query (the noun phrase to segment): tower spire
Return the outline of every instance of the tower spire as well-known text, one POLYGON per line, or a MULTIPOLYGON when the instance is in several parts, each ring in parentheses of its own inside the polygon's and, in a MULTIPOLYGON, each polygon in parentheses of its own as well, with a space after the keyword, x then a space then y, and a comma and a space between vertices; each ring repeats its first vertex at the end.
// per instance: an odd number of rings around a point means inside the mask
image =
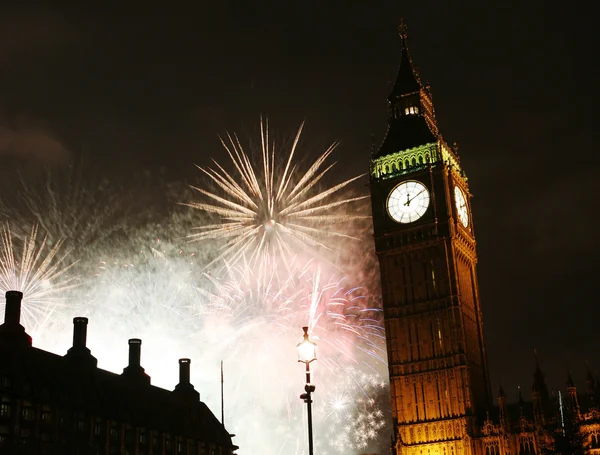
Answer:
POLYGON ((535 363, 535 368, 533 378, 532 394, 534 409, 534 418, 540 423, 544 423, 546 415, 549 409, 550 403, 550 398, 546 382, 545 381, 545 377, 540 367, 537 350, 535 347, 533 351, 535 363))
POLYGON ((394 98, 405 96, 419 91, 423 88, 418 74, 415 70, 410 54, 408 46, 407 26, 402 18, 398 27, 401 44, 401 60, 397 76, 391 92, 388 98, 391 103, 394 98))
POLYGON ((385 138, 379 149, 372 157, 376 158, 412 148, 437 142, 439 134, 431 96, 427 88, 423 86, 418 73, 414 67, 408 47, 407 28, 402 19, 398 28, 400 38, 401 54, 400 63, 396 78, 388 97, 389 125, 385 138))

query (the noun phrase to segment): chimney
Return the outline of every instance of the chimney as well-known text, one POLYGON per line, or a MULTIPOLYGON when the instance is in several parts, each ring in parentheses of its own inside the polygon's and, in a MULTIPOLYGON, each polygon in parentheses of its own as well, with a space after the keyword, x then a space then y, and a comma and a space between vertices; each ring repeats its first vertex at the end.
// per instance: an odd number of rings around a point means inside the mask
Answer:
POLYGON ((188 359, 183 358, 185 359, 179 359, 180 371, 180 384, 185 384, 190 385, 190 365, 191 361, 192 360, 188 359))
POLYGON ((90 350, 86 347, 87 331, 88 319, 84 317, 76 317, 72 320, 74 325, 73 332, 73 346, 70 348, 65 356, 68 359, 76 361, 81 364, 97 367, 97 359, 91 355, 90 350))
POLYGON ((141 339, 129 339, 128 343, 129 345, 129 367, 134 368, 141 368, 141 343, 142 343, 141 339))
POLYGON ((32 338, 25 332, 25 328, 20 324, 21 304, 24 293, 12 290, 5 293, 6 302, 5 309, 5 317, 4 324, 0 325, 0 345, 5 346, 12 345, 22 347, 27 347, 32 345, 32 338))
POLYGON ((74 327, 73 336, 73 348, 86 348, 88 318, 82 317, 75 317, 73 320, 74 327))
POLYGON ((6 303, 5 310, 5 324, 16 325, 20 325, 21 301, 22 301, 23 293, 18 291, 7 291, 5 294, 6 303))
POLYGON ((150 384, 150 377, 145 372, 143 367, 141 367, 141 348, 142 340, 135 338, 128 341, 129 347, 129 365, 123 370, 122 376, 126 377, 137 382, 138 381, 144 383, 150 384))
POLYGON ((187 400, 200 401, 200 394, 195 390, 193 385, 190 382, 190 368, 191 360, 187 358, 183 358, 179 360, 180 369, 179 367, 179 384, 176 385, 174 392, 176 394, 187 400))

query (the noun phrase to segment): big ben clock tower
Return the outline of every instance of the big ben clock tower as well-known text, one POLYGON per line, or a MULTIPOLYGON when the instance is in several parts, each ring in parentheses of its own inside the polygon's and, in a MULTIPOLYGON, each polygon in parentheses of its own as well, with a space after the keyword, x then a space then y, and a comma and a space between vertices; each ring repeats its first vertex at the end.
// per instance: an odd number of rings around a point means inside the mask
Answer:
POLYGON ((408 50, 405 29, 401 27, 401 60, 397 78, 389 97, 389 127, 384 141, 371 157, 370 178, 375 243, 380 267, 394 425, 394 451, 399 455, 472 455, 482 453, 478 439, 480 425, 488 408, 490 394, 476 268, 477 256, 468 182, 456 150, 445 142, 438 129, 430 93, 415 70, 408 50))

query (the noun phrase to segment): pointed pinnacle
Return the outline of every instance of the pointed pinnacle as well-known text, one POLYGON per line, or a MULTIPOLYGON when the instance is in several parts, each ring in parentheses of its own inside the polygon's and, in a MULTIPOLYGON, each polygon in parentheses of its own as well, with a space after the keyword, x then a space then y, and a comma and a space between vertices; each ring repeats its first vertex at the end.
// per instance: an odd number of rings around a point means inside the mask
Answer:
POLYGON ((571 373, 572 372, 568 371, 567 386, 568 388, 575 387, 575 385, 571 375, 571 373))
POLYGON ((407 37, 407 26, 404 20, 404 18, 401 18, 398 27, 398 32, 400 36, 402 39, 406 39, 407 37))

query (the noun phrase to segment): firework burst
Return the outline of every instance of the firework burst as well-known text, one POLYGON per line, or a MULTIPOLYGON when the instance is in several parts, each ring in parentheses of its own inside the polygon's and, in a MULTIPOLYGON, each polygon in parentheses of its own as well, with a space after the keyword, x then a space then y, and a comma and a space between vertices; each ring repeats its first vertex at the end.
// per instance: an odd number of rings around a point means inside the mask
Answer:
POLYGON ((23 324, 32 335, 52 321, 50 318, 56 309, 65 306, 67 300, 65 292, 77 286, 77 277, 69 275, 69 270, 73 264, 66 265, 66 258, 68 253, 60 254, 62 243, 59 239, 51 248, 47 244, 47 236, 39 242, 37 226, 33 226, 29 235, 23 239, 21 253, 17 252, 9 226, 5 225, 0 233, 0 292, 4 293, 9 290, 17 290, 23 293, 23 303, 22 310, 23 324))
MULTIPOLYGON (((97 177, 96 170, 82 160, 51 168, 21 168, 11 176, 10 187, 0 193, 0 218, 11 223, 12 235, 16 238, 26 238, 29 234, 28 227, 35 223, 45 234, 47 243, 51 246, 58 242, 80 254, 91 250, 91 246, 103 241, 124 228, 124 196, 125 192, 116 188, 106 180, 97 177)), ((130 210, 127 217, 133 217, 130 210)))
MULTIPOLYGON (((268 276, 256 274, 251 266, 228 267, 225 278, 208 277, 210 284, 201 292, 204 298, 198 318, 203 326, 195 338, 198 345, 210 347, 210 352, 200 353, 203 365, 218 365, 218 360, 224 360, 229 377, 233 378, 226 387, 227 410, 233 415, 239 444, 250 453, 302 453, 304 434, 297 431, 305 427, 301 423, 303 408, 296 392, 301 391, 303 375, 295 361, 295 346, 301 336, 300 326, 309 325, 312 339, 318 343, 319 361, 313 367, 313 374, 322 399, 314 401, 316 427, 340 431, 348 424, 339 420, 342 413, 358 419, 367 413, 378 413, 378 405, 367 397, 372 390, 358 372, 366 369, 370 378, 380 378, 385 369, 383 330, 380 324, 378 311, 368 307, 360 288, 347 287, 346 281, 329 274, 313 261, 303 264, 296 258, 290 265, 291 272, 283 279, 274 272, 268 276), (325 404, 331 402, 337 393, 344 393, 349 397, 361 390, 365 401, 361 406, 348 407, 332 415, 325 404), (259 424, 272 429, 272 440, 265 441, 263 428, 258 428, 254 412, 261 408, 266 419, 259 424), (275 444, 281 452, 273 451, 275 444)), ((366 430, 357 423, 357 430, 363 431, 360 442, 350 436, 329 446, 324 437, 329 435, 322 431, 320 444, 332 453, 338 453, 375 438, 380 427, 374 423, 366 430)))
POLYGON ((357 176, 323 189, 323 183, 328 180, 335 163, 326 164, 337 145, 333 144, 305 170, 295 161, 303 125, 298 130, 286 159, 281 161, 274 142, 269 137, 268 123, 261 121, 261 162, 257 167, 252 161, 236 135, 227 134, 227 141, 220 139, 231 160, 236 172, 230 172, 214 160, 214 167, 198 167, 219 191, 211 191, 196 187, 192 187, 211 202, 191 202, 186 205, 219 217, 221 222, 197 227, 198 232, 190 236, 191 240, 219 239, 224 241, 214 262, 225 258, 233 266, 244 256, 251 263, 270 263, 277 257, 288 259, 295 254, 306 249, 321 250, 331 250, 330 242, 323 242, 324 238, 352 238, 339 226, 367 216, 337 210, 367 197, 339 197, 340 192, 362 176, 357 176))
MULTIPOLYGON (((144 341, 144 352, 152 353, 152 358, 146 359, 149 374, 153 375, 153 380, 162 385, 170 384, 175 380, 176 370, 164 368, 164 362, 173 360, 173 356, 190 357, 190 352, 185 350, 190 338, 198 326, 194 316, 194 305, 197 295, 192 283, 195 265, 193 258, 168 242, 156 238, 144 244, 119 249, 117 245, 107 251, 99 252, 95 262, 94 273, 86 278, 79 290, 79 300, 84 303, 84 314, 91 318, 89 347, 97 356, 101 367, 117 372, 124 367, 124 359, 114 355, 115 352, 122 352, 129 338, 136 337, 144 341)), ((69 342, 66 338, 62 343, 69 342)))
POLYGON ((330 385, 331 389, 327 392, 325 405, 322 411, 328 424, 326 428, 326 442, 320 450, 330 449, 337 453, 346 453, 351 450, 364 450, 376 439, 381 430, 385 429, 386 417, 384 412, 378 405, 377 399, 386 389, 386 384, 381 375, 376 373, 363 371, 354 367, 348 367, 336 383, 330 385))

